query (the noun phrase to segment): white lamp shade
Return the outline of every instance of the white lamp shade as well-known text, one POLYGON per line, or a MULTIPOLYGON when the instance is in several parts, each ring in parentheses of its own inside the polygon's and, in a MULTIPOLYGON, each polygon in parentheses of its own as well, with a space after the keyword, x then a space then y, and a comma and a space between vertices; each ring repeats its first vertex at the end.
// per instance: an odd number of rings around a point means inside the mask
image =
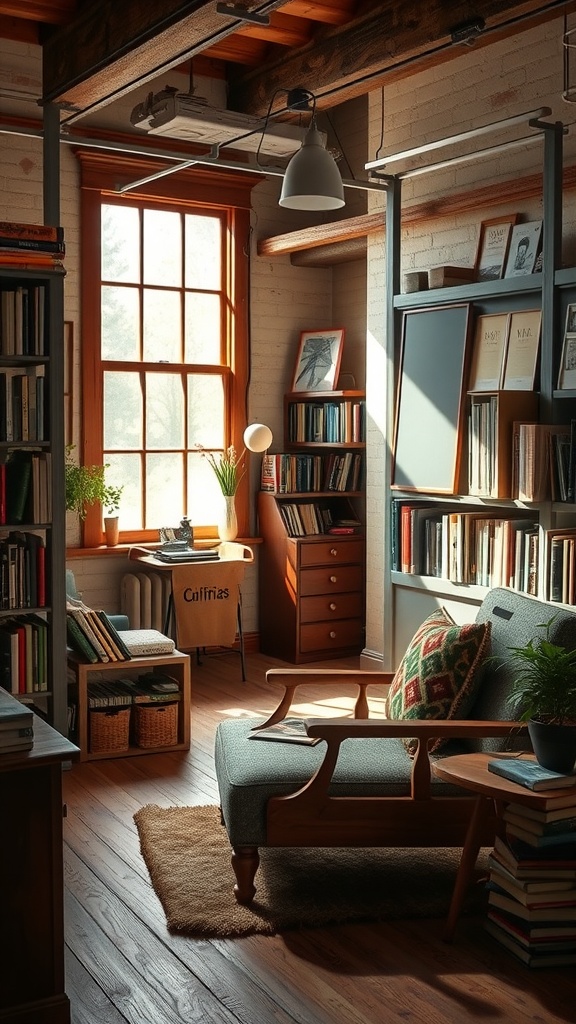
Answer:
POLYGON ((266 424, 255 423, 248 426, 244 432, 243 439, 245 447, 250 451, 256 453, 261 453, 267 450, 272 442, 273 436, 271 429, 266 424))
POLYGON ((285 172, 279 205, 287 208, 305 210, 331 210, 340 208, 345 205, 343 184, 336 162, 324 147, 321 133, 313 126, 308 129, 300 150, 292 157, 285 172))

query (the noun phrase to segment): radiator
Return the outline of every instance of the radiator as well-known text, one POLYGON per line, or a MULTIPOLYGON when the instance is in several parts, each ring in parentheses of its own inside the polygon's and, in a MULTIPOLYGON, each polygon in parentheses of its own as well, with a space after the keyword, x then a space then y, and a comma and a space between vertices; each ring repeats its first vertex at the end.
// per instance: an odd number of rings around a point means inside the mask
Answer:
POLYGON ((122 577, 120 599, 121 611, 127 615, 132 629, 155 629, 163 633, 166 619, 171 588, 171 573, 155 573, 127 573, 122 577))

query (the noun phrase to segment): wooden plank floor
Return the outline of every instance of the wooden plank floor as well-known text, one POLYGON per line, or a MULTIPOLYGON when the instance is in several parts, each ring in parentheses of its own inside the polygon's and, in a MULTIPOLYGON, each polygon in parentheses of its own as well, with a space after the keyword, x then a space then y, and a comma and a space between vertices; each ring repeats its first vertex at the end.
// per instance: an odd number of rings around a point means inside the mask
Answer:
MULTIPOLYGON (((238 660, 232 656, 208 659, 199 669, 193 664, 191 752, 110 759, 75 766, 64 775, 64 789, 68 815, 64 824, 67 958, 67 991, 72 1003, 72 1024, 264 1024, 381 1024, 396 1021, 413 1024, 478 1024, 479 1019, 495 1024, 575 1022, 576 1018, 576 973, 572 968, 529 971, 484 934, 481 919, 462 919, 452 946, 441 942, 442 920, 407 921, 315 929, 272 937, 257 936, 231 940, 208 940, 171 936, 141 857, 132 814, 146 802, 168 805, 218 803, 212 752, 215 725, 226 716, 267 713, 275 702, 265 682, 265 669, 282 664, 257 654, 247 657, 247 683, 241 683, 238 660)), ((351 694, 328 699, 324 690, 321 701, 326 713, 347 713, 351 706, 351 694)), ((307 714, 315 693, 306 691, 299 706, 307 714)), ((326 667, 351 667, 354 660, 326 663, 326 667)), ((383 707, 376 691, 371 700, 376 714, 383 707)), ((315 704, 313 714, 325 713, 315 704)))

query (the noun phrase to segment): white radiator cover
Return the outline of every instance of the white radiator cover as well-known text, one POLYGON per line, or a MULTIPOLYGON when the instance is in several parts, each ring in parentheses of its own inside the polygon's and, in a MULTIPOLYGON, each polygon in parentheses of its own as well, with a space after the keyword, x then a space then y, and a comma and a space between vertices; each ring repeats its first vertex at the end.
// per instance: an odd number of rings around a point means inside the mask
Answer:
POLYGON ((128 616, 131 629, 155 629, 164 634, 164 628, 171 590, 170 573, 127 573, 122 577, 120 591, 120 599, 121 611, 128 616))

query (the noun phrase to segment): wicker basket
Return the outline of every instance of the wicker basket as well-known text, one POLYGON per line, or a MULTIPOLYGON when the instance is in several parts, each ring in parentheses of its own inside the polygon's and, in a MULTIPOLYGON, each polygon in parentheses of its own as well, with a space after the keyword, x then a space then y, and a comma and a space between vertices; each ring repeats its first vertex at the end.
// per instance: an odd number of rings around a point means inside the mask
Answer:
POLYGON ((108 708, 93 710, 89 713, 90 736, 89 749, 91 753, 110 753, 126 751, 129 747, 130 721, 131 707, 124 708, 108 708))
POLYGON ((178 720, 179 706, 177 701, 165 704, 136 704, 134 708, 135 712, 135 740, 137 745, 144 748, 169 746, 177 743, 178 735, 178 720))

